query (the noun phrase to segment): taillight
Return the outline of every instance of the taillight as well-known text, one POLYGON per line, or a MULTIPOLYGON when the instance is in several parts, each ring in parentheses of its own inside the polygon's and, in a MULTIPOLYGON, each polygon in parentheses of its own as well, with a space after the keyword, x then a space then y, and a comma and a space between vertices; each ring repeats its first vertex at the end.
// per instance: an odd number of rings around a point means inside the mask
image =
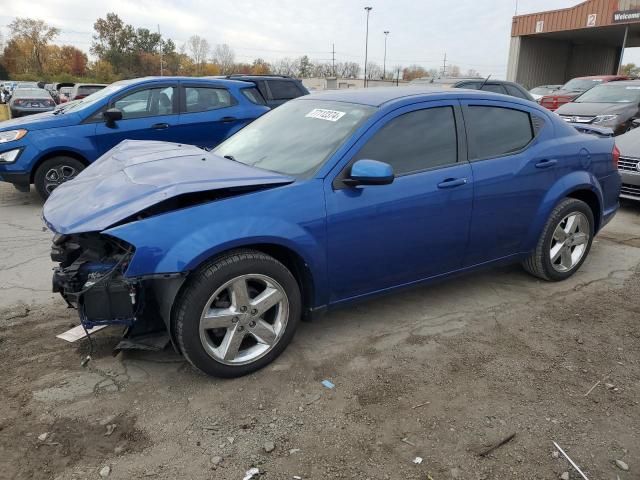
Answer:
POLYGON ((613 165, 615 169, 618 169, 618 164, 620 157, 620 152, 617 146, 615 144, 612 153, 612 155, 613 165))

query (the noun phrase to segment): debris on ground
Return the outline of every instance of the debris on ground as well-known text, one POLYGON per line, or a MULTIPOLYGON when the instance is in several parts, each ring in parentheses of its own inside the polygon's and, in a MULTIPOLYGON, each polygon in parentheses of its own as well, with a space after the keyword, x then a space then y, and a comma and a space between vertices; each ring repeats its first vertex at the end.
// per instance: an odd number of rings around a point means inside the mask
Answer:
POLYGON ((587 396, 600 384, 606 380, 612 372, 612 370, 611 370, 606 374, 591 387, 584 396, 586 397, 587 396))
POLYGON ((628 471, 629 469, 628 465, 623 461, 618 459, 618 460, 615 461, 616 466, 622 470, 624 471, 628 471))
POLYGON ((250 480, 255 476, 260 474, 260 470, 259 469, 254 467, 246 471, 245 475, 243 478, 243 480, 250 480))
POLYGON ((108 424, 106 427, 106 431, 104 435, 105 436, 109 436, 113 433, 117 426, 117 424, 108 424))
POLYGON ((482 451, 478 453, 478 455, 484 457, 488 455, 495 450, 500 447, 511 441, 516 435, 516 433, 514 432, 498 442, 493 445, 490 446, 482 451))
POLYGON ((553 442, 553 444, 558 451, 564 456, 571 465, 584 479, 585 480, 589 480, 586 475, 582 472, 578 465, 572 460, 556 442, 553 442))
POLYGON ((412 407, 412 409, 416 409, 429 404, 431 403, 427 401, 428 402, 424 402, 419 404, 412 407))
POLYGON ((111 472, 111 467, 107 465, 108 466, 104 466, 99 472, 99 475, 104 478, 109 476, 111 472))
POLYGON ((423 458, 421 457, 415 457, 413 461, 414 464, 421 464, 423 460, 423 458))
POLYGON ((213 456, 211 459, 211 463, 216 466, 221 464, 223 460, 224 459, 220 456, 213 456))
POLYGON ((275 446, 274 442, 269 441, 264 444, 264 448, 265 452, 269 453, 272 452, 275 448, 275 446))
POLYGON ((328 389, 333 389, 335 388, 335 384, 329 380, 323 380, 321 383, 322 385, 328 389))
POLYGON ((47 433, 49 432, 44 432, 46 433, 43 433, 38 436, 38 440, 42 442, 44 442, 47 438, 49 434, 47 433))
POLYGON ((560 480, 570 480, 570 475, 568 471, 564 471, 560 476, 560 480))
POLYGON ((414 447, 416 446, 415 443, 412 442, 407 439, 409 438, 402 438, 401 441, 402 442, 409 445, 414 447))

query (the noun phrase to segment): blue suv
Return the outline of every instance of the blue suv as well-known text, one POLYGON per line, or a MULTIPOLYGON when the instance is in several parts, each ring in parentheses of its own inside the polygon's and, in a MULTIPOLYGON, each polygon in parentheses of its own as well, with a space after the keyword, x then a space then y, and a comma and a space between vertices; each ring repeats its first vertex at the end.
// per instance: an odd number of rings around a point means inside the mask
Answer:
POLYGON ((270 109, 254 84, 235 80, 190 78, 186 77, 150 77, 117 82, 79 101, 66 104, 52 112, 4 122, 0 124, 0 180, 12 183, 20 190, 28 191, 32 183, 43 198, 47 198, 54 189, 64 182, 71 179, 97 158, 125 139, 144 140, 159 140, 190 144, 210 149, 270 109))
POLYGON ((166 142, 124 142, 73 180, 56 190, 44 206, 44 219, 55 235, 51 259, 59 263, 52 285, 78 312, 83 325, 115 324, 131 326, 125 331, 130 343, 154 330, 163 331, 191 364, 208 374, 228 377, 250 373, 274 360, 290 342, 301 318, 358 300, 493 265, 519 261, 530 274, 548 281, 560 281, 576 273, 587 257, 595 236, 616 214, 621 182, 617 167, 619 153, 612 138, 580 133, 553 113, 530 101, 504 95, 461 89, 438 91, 414 87, 314 93, 285 103, 244 128, 210 152, 166 142))

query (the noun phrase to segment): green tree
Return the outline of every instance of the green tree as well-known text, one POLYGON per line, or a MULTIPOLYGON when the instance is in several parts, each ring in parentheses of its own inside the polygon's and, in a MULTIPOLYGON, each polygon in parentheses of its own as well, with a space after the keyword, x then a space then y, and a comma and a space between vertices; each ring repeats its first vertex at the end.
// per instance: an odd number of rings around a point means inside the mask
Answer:
POLYGON ((116 73, 127 73, 131 71, 134 66, 135 56, 136 32, 132 26, 124 23, 116 13, 108 13, 105 18, 99 18, 94 24, 94 28, 95 32, 90 50, 99 60, 109 62, 116 73))

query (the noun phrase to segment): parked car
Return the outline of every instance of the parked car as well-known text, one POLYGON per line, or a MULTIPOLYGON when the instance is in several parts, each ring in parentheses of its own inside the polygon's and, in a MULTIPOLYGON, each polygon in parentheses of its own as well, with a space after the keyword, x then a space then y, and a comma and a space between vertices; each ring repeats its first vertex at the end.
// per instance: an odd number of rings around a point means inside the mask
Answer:
POLYGON ((201 79, 182 77, 150 77, 117 82, 83 99, 64 104, 52 112, 25 119, 5 121, 0 124, 0 155, 11 155, 12 161, 0 161, 0 180, 13 183, 19 190, 28 191, 32 183, 44 199, 61 183, 74 177, 91 162, 125 139, 165 140, 212 148, 227 137, 267 111, 268 107, 254 102, 258 93, 252 84, 240 81, 201 79))
POLYGON ((59 88, 60 103, 64 103, 68 102, 73 91, 73 86, 64 86, 59 88))
POLYGON ((73 86, 68 100, 78 100, 82 99, 107 87, 107 84, 88 84, 78 83, 73 86))
POLYGON ((450 88, 457 83, 464 80, 479 80, 484 81, 484 78, 480 77, 454 77, 442 76, 440 77, 422 77, 414 79, 409 82, 409 86, 431 86, 437 88, 450 88))
POLYGON ((19 82, 14 86, 14 90, 23 89, 39 89, 40 87, 37 82, 19 82))
POLYGON ((621 135, 616 138, 616 144, 620 152, 620 159, 618 165, 619 170, 622 179, 621 196, 623 198, 640 201, 640 127, 621 135))
POLYGON ((83 325, 110 324, 128 325, 129 342, 135 342, 138 334, 160 328, 169 334, 186 359, 204 373, 231 378, 254 371, 274 360, 290 342, 300 319, 351 302, 450 275, 507 262, 522 262, 526 270, 543 280, 558 281, 571 277, 585 260, 597 232, 612 219, 617 209, 620 184, 614 138, 580 134, 557 116, 534 103, 505 95, 459 89, 442 91, 397 87, 322 92, 298 98, 278 107, 230 137, 210 153, 179 144, 129 141, 116 147, 72 181, 55 190, 44 206, 43 219, 55 234, 52 259, 60 264, 54 274, 53 289, 78 308, 83 325))
POLYGON ((539 101, 542 106, 552 111, 556 110, 561 106, 572 101, 576 98, 592 88, 601 84, 616 81, 629 80, 631 77, 618 75, 605 75, 601 76, 579 77, 571 80, 564 85, 558 90, 548 95, 543 96, 539 101))
POLYGON ((279 106, 288 101, 301 96, 310 94, 300 80, 289 76, 279 75, 256 75, 232 74, 220 78, 234 79, 253 83, 257 88, 268 106, 272 108, 279 106))
POLYGON ((543 96, 548 95, 562 88, 562 85, 542 85, 529 90, 529 92, 536 101, 539 101, 543 96))
MULTIPOLYGON (((51 111, 55 108, 55 101, 47 90, 38 88, 19 88, 14 91, 9 102, 9 107, 12 119, 28 115, 51 111)), ((4 127, 9 122, 3 122, 0 127, 4 127)))
POLYGON ((464 80, 453 84, 453 88, 481 89, 481 90, 491 92, 498 93, 524 99, 531 101, 535 101, 534 97, 522 86, 514 82, 495 80, 476 79, 474 80, 464 80))
POLYGON ((640 95, 640 80, 634 81, 622 81, 602 84, 593 88, 576 98, 573 102, 565 104, 555 111, 567 122, 596 125, 600 127, 607 127, 612 129, 616 136, 635 128, 633 120, 639 117, 640 95))

